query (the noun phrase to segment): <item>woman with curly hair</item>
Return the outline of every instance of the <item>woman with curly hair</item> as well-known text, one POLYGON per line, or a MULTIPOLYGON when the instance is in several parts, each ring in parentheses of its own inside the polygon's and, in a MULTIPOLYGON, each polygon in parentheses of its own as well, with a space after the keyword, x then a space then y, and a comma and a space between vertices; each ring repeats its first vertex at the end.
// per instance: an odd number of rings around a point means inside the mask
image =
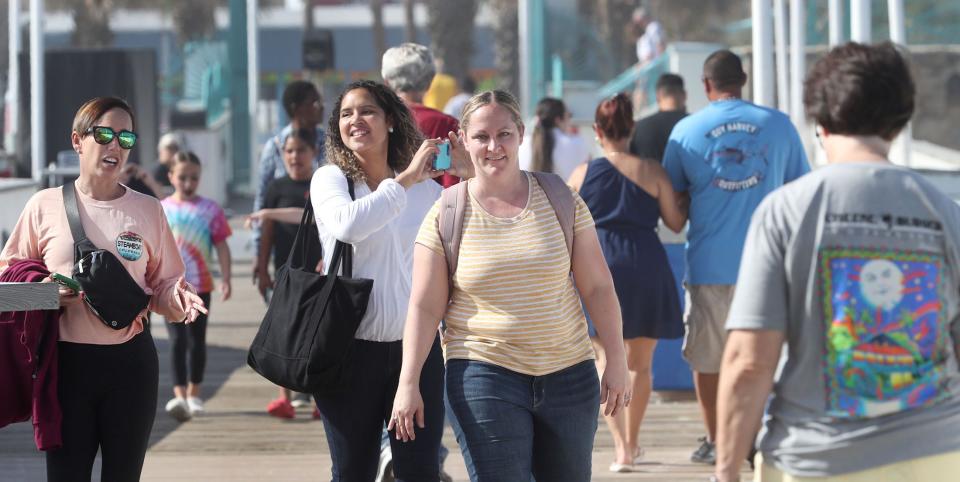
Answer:
MULTIPOLYGON (((355 336, 353 384, 341 392, 315 394, 331 453, 333 480, 369 481, 374 479, 380 450, 380 433, 390 414, 401 368, 401 340, 410 292, 414 243, 420 224, 443 189, 435 182, 423 182, 443 174, 431 166, 442 139, 423 139, 407 107, 395 93, 383 84, 362 80, 348 85, 336 102, 330 116, 326 144, 328 164, 315 171, 310 192, 323 252, 332 253, 337 240, 353 245, 353 275, 375 280, 367 310, 355 336)), ((440 469, 438 456, 443 424, 443 362, 439 342, 436 338, 419 382, 425 401, 426 423, 413 442, 405 443, 392 439, 393 469, 397 480, 437 481, 440 469)), ((455 133, 449 133, 454 176, 470 177, 469 158, 455 133)))

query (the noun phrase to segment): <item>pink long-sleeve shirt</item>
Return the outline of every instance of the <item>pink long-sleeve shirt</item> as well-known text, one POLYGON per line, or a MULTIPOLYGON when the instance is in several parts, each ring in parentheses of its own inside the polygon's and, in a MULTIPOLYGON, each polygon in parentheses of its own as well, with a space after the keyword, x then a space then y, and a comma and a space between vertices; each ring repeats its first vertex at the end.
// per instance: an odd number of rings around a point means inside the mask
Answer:
MULTIPOLYGON (((98 201, 78 191, 78 206, 81 222, 87 237, 97 248, 110 250, 122 263, 137 283, 152 297, 148 309, 171 319, 184 319, 184 308, 176 289, 177 283, 184 277, 184 266, 160 203, 155 199, 129 189, 119 198, 109 201, 98 201)), ((71 276, 74 259, 74 243, 63 204, 62 188, 42 189, 27 202, 11 235, 0 254, 0 272, 16 261, 27 259, 41 260, 50 271, 71 276)), ((108 327, 83 302, 66 307, 61 314, 59 340, 68 342, 106 345, 124 343, 143 331, 142 316, 125 328, 118 331, 108 327)))

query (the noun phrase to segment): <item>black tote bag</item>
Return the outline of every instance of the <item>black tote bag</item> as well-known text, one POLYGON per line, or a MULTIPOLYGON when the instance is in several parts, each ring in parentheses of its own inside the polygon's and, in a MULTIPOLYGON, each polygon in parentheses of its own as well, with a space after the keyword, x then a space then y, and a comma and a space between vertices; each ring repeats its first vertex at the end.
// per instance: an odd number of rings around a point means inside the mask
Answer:
MULTIPOLYGON (((327 262, 329 275, 314 272, 315 266, 306 262, 311 251, 320 249, 319 238, 307 234, 314 215, 309 197, 287 262, 279 268, 269 306, 248 353, 247 364, 271 382, 292 390, 305 393, 321 393, 335 391, 344 387, 350 376, 349 368, 354 336, 365 313, 374 280, 352 277, 352 246, 338 240, 327 262), (342 275, 336 275, 342 267, 342 275)), ((353 182, 348 180, 350 194, 353 199, 353 182)))

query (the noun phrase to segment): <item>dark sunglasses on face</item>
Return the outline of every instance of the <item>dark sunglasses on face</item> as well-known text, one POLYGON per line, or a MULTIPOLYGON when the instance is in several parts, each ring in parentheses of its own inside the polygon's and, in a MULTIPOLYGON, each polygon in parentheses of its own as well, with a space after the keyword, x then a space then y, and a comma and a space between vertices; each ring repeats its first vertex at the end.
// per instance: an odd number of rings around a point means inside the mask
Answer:
POLYGON ((127 150, 131 149, 135 146, 137 139, 137 134, 131 131, 123 130, 116 132, 112 128, 103 126, 94 126, 87 129, 87 131, 83 134, 87 135, 92 133, 95 141, 99 144, 106 145, 113 141, 116 137, 120 147, 127 150))

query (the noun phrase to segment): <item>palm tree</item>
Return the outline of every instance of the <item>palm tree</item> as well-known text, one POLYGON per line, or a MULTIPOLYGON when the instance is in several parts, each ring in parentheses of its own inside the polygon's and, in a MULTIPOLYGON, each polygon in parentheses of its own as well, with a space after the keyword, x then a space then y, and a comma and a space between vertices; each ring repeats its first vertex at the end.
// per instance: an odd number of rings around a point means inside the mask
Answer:
POLYGON ((452 76, 457 79, 463 79, 470 71, 470 62, 473 52, 473 41, 474 23, 478 7, 476 0, 427 0, 429 14, 428 27, 431 34, 431 49, 434 56, 442 60, 444 73, 452 76))
POLYGON ((632 12, 636 5, 635 0, 601 0, 595 2, 591 0, 590 3, 596 3, 596 23, 602 42, 609 48, 610 57, 613 61, 612 71, 607 73, 608 77, 615 75, 630 65, 636 62, 633 46, 627 39, 627 30, 631 20, 632 12))
POLYGON ((415 0, 403 0, 404 13, 405 27, 404 31, 405 31, 404 37, 406 42, 417 42, 417 34, 414 13, 415 0))
POLYGON ((109 23, 110 13, 114 7, 113 0, 74 0, 69 2, 73 13, 75 27, 72 37, 72 44, 81 47, 106 47, 112 45, 113 35, 109 23))
POLYGON ((370 6, 373 17, 373 27, 372 25, 375 60, 374 64, 377 69, 378 74, 381 70, 381 63, 383 55, 386 50, 385 29, 383 21, 383 0, 370 0, 370 6))
MULTIPOLYGON (((210 37, 215 31, 214 11, 219 6, 225 6, 228 0, 46 0, 46 7, 52 11, 63 10, 72 11, 75 27, 72 37, 72 45, 82 47, 103 47, 112 46, 113 34, 110 28, 109 20, 113 11, 120 8, 133 9, 158 8, 167 12, 171 12, 177 37, 181 42, 210 37)), ((259 0, 263 4, 271 1, 259 0)))
POLYGON ((165 10, 172 12, 173 23, 179 43, 185 43, 192 40, 207 39, 211 38, 216 30, 216 26, 214 14, 217 7, 228 3, 221 0, 163 0, 165 10))
POLYGON ((495 12, 493 25, 495 42, 495 66, 499 76, 497 80, 497 88, 506 90, 516 94, 520 93, 519 74, 519 29, 518 4, 517 0, 488 0, 487 2, 491 10, 495 12))

